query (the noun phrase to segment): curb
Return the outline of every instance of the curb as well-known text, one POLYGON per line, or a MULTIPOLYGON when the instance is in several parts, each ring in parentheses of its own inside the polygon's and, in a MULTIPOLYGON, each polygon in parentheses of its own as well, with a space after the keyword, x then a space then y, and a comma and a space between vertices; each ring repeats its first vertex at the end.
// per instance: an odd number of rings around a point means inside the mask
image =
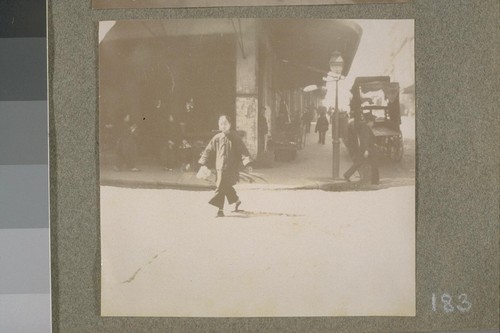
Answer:
MULTIPOLYGON (((376 185, 360 182, 348 182, 341 180, 320 182, 304 185, 261 184, 242 184, 236 186, 240 189, 251 190, 319 190, 332 192, 363 191, 372 191, 394 187, 409 186, 415 185, 415 179, 382 179, 380 184, 376 185)), ((174 189, 190 191, 211 191, 217 187, 212 183, 203 184, 198 184, 162 181, 132 180, 101 179, 100 186, 109 186, 142 189, 174 189)))
POLYGON ((175 189, 197 191, 210 191, 216 189, 215 185, 208 184, 206 185, 200 184, 180 183, 160 181, 134 180, 100 179, 100 186, 109 186, 130 188, 139 189, 175 189))

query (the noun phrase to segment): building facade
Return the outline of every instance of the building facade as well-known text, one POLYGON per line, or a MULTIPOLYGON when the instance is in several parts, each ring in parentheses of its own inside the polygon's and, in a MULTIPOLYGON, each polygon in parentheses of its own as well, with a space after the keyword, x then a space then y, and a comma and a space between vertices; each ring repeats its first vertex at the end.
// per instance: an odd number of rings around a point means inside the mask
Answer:
POLYGON ((286 110, 289 122, 298 121, 307 104, 317 104, 317 95, 302 91, 305 86, 313 84, 322 85, 322 79, 329 70, 328 62, 333 51, 340 51, 346 63, 344 70, 347 74, 359 42, 361 30, 354 22, 339 20, 270 20, 248 19, 207 19, 203 20, 133 21, 117 21, 101 38, 99 52, 99 99, 101 138, 117 136, 113 129, 117 129, 127 114, 139 125, 141 142, 144 151, 152 155, 160 149, 167 135, 168 122, 172 117, 184 125, 181 130, 186 138, 193 141, 205 141, 212 136, 217 129, 217 119, 219 114, 228 114, 235 119, 236 128, 241 134, 254 159, 265 148, 262 130, 265 118, 268 127, 267 136, 275 137, 278 126, 277 120, 280 112, 286 110))

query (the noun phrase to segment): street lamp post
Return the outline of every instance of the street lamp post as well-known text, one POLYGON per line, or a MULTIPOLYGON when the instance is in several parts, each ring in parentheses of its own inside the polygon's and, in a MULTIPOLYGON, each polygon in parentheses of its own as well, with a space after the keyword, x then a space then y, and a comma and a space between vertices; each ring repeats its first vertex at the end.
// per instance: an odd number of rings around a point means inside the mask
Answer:
POLYGON ((338 100, 338 85, 339 79, 335 80, 336 87, 335 100, 334 119, 332 129, 332 146, 333 150, 332 159, 332 176, 334 180, 339 178, 340 160, 340 146, 339 127, 339 123, 338 100))
POLYGON ((335 108, 333 113, 334 117, 332 125, 332 151, 333 149, 332 158, 332 176, 334 180, 339 179, 340 159, 340 144, 339 121, 338 98, 338 83, 341 78, 342 80, 342 73, 344 62, 340 52, 335 51, 332 55, 329 62, 330 67, 330 71, 328 74, 328 79, 335 81, 335 108))

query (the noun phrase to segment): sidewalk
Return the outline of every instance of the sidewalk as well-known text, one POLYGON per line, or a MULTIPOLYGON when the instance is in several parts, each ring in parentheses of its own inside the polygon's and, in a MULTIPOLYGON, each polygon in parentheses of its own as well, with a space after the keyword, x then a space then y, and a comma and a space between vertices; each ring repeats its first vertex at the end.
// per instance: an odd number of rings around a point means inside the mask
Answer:
MULTIPOLYGON (((274 162, 273 167, 254 169, 253 173, 265 180, 256 179, 255 183, 240 182, 235 187, 245 189, 268 189, 272 190, 293 189, 320 189, 332 191, 369 190, 398 186, 415 185, 414 178, 399 177, 383 178, 386 173, 381 170, 381 181, 379 185, 363 184, 357 181, 356 174, 352 178, 352 182, 332 179, 332 156, 331 131, 326 136, 326 145, 317 144, 317 133, 311 133, 307 135, 305 148, 298 151, 297 158, 289 162, 274 162)), ((125 171, 118 172, 113 170, 111 166, 105 166, 101 169, 100 184, 106 186, 141 188, 178 188, 196 190, 211 190, 216 187, 213 181, 197 179, 195 171, 182 171, 178 169, 171 171, 164 171, 161 165, 139 165, 141 171, 137 172, 125 171)), ((340 177, 350 167, 351 162, 345 147, 341 144, 340 165, 340 177)))

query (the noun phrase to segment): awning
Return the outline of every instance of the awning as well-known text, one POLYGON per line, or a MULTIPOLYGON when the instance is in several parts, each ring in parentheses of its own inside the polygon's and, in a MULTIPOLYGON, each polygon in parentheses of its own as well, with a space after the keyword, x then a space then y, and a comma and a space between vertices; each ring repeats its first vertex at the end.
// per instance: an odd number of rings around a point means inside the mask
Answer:
POLYGON ((280 65, 277 80, 278 88, 293 87, 302 87, 312 84, 322 84, 322 79, 330 71, 329 62, 332 52, 339 51, 344 61, 342 75, 347 77, 359 44, 363 29, 353 21, 347 20, 321 19, 274 19, 260 21, 269 39, 269 43, 277 57, 280 65))
POLYGON ((266 38, 277 63, 273 70, 275 74, 274 88, 298 88, 313 84, 323 85, 323 79, 330 70, 329 61, 334 51, 340 52, 344 62, 342 75, 347 76, 358 48, 362 33, 362 28, 352 20, 324 19, 207 19, 203 20, 180 20, 118 21, 106 30, 102 31, 100 39, 110 42, 120 40, 143 39, 155 38, 160 43, 165 43, 165 36, 196 36, 200 37, 211 34, 222 35, 220 34, 237 35, 242 33, 238 21, 244 22, 247 29, 254 21, 257 28, 257 38, 266 38))

